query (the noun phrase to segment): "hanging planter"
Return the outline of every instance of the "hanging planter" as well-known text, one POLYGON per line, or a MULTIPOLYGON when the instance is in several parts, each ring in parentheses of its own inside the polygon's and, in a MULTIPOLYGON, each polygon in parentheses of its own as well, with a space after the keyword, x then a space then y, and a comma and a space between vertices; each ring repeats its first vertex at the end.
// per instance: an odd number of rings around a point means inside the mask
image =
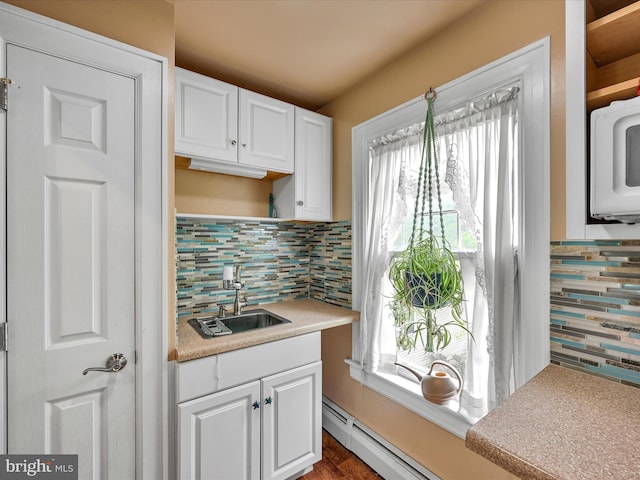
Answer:
POLYGON ((461 272, 452 251, 447 247, 444 232, 438 165, 436 153, 433 108, 435 93, 431 88, 425 96, 427 103, 427 109, 424 131, 421 163, 418 176, 418 183, 412 230, 408 247, 394 256, 391 261, 389 276, 394 292, 391 308, 394 316, 398 346, 404 350, 412 350, 419 344, 427 351, 436 351, 445 348, 451 341, 450 327, 458 327, 468 332, 462 313, 464 297, 464 290, 461 272), (437 321, 436 312, 446 307, 451 313, 451 319, 442 323, 437 321), (440 240, 434 232, 433 221, 435 216, 439 216, 440 240), (438 207, 435 213, 433 203, 434 191, 438 207), (424 225, 424 218, 428 218, 428 229, 424 225))
POLYGON ((438 291, 442 275, 440 271, 427 276, 423 274, 415 274, 407 270, 404 272, 407 289, 411 292, 411 304, 416 307, 421 307, 425 306, 433 307, 438 304, 439 300, 438 291))

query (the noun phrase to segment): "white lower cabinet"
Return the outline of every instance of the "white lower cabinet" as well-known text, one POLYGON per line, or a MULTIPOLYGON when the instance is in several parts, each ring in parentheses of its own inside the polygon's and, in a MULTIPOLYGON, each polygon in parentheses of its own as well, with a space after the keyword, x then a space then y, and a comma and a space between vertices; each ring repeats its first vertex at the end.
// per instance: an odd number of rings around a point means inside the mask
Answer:
POLYGON ((262 479, 286 479, 320 460, 322 455, 321 430, 321 362, 301 367, 266 378, 262 380, 262 396, 263 400, 262 415, 262 479))
POLYGON ((276 480, 294 478, 321 459, 322 452, 321 431, 321 363, 319 359, 319 336, 312 334, 297 346, 294 338, 231 352, 196 361, 178 364, 177 445, 178 478, 182 480, 276 480), (189 400, 180 402, 191 389, 180 390, 180 386, 201 374, 207 375, 201 385, 214 381, 224 387, 218 391, 189 400), (234 375, 238 370, 244 373, 234 376, 245 381, 254 364, 258 373, 272 373, 236 386, 223 388, 233 382, 234 375), (291 355, 293 351, 310 345, 312 350, 300 351, 300 355, 291 355), (238 361, 244 362, 244 369, 239 369, 238 361), (277 345, 282 343, 283 348, 280 352, 277 345), (261 361, 267 354, 269 360, 261 361))
POLYGON ((260 479, 260 409, 252 406, 260 397, 260 383, 256 381, 245 385, 209 395, 178 405, 180 473, 179 479, 218 479, 222 480, 241 479, 260 479))

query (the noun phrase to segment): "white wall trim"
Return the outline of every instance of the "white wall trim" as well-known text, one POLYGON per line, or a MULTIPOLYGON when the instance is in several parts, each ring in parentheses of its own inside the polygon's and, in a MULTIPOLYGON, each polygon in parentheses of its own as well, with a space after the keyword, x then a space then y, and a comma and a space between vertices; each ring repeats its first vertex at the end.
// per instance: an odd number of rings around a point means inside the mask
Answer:
POLYGON ((366 373, 358 363, 348 359, 344 361, 349 365, 351 378, 365 385, 369 388, 401 405, 464 440, 467 431, 477 419, 472 422, 459 413, 459 403, 457 399, 451 401, 445 405, 439 405, 426 401, 423 396, 420 385, 414 380, 408 380, 402 376, 384 372, 366 373))
POLYGON ((566 239, 585 239, 586 215, 586 172, 585 168, 586 156, 586 111, 585 60, 586 43, 585 6, 584 0, 565 1, 565 33, 566 85, 565 90, 566 108, 566 239))
POLYGON ((586 224, 586 218, 589 207, 586 203, 587 180, 586 169, 587 154, 586 129, 591 127, 586 112, 586 17, 584 0, 565 1, 565 22, 566 40, 565 45, 566 71, 565 104, 566 116, 566 239, 640 239, 640 224, 631 225, 625 224, 586 224))
MULTIPOLYGON (((7 254, 6 247, 7 221, 6 202, 7 190, 6 179, 7 171, 6 167, 7 163, 6 158, 6 114, 0 111, 0 160, 2 180, 0 182, 0 250, 1 254, 0 261, 0 323, 5 323, 7 320, 7 305, 6 301, 7 291, 6 278, 7 280, 7 254)), ((0 352, 0 454, 7 454, 7 438, 8 430, 7 407, 7 352, 0 352)), ((0 32, 0 76, 5 78, 7 70, 6 65, 6 48, 0 32)))
MULTIPOLYGON (((74 60, 133 78, 136 82, 136 96, 139 114, 136 120, 136 288, 136 375, 137 381, 136 404, 136 446, 136 470, 138 479, 158 480, 167 478, 168 451, 167 444, 168 427, 167 418, 167 324, 168 238, 167 159, 168 145, 167 124, 168 101, 167 96, 168 62, 166 58, 0 2, 0 33, 2 44, 0 63, 2 73, 6 73, 6 59, 4 55, 7 43, 14 44, 74 60), (89 57, 83 50, 81 42, 93 42, 105 52, 104 56, 89 57), (56 33, 57 41, 53 43, 45 40, 44 31, 56 33)), ((6 320, 6 246, 4 242, 6 226, 5 203, 6 182, 4 175, 0 187, 1 225, 2 233, 0 243, 3 254, 0 265, 2 289, 0 293, 1 321, 6 320)), ((3 353, 0 357, 0 404, 3 414, 0 420, 0 445, 4 454, 7 450, 6 391, 6 361, 3 353)), ((6 149, 6 132, 0 138, 2 157, 6 149)), ((0 113, 0 126, 4 132, 5 115, 0 113)))
POLYGON ((324 429, 348 450, 351 451, 384 478, 398 480, 441 480, 436 475, 402 451, 325 397, 323 397, 322 414, 322 424, 324 429))

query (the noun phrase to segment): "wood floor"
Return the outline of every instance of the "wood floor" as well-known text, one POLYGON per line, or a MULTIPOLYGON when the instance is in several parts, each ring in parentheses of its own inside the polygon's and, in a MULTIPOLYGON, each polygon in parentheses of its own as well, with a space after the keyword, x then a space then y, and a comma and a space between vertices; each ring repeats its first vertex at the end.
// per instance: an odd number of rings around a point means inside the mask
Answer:
POLYGON ((330 435, 323 429, 322 436, 322 460, 314 465, 313 471, 299 478, 306 480, 332 480, 336 479, 355 480, 381 480, 380 476, 361 460, 346 449, 330 435))

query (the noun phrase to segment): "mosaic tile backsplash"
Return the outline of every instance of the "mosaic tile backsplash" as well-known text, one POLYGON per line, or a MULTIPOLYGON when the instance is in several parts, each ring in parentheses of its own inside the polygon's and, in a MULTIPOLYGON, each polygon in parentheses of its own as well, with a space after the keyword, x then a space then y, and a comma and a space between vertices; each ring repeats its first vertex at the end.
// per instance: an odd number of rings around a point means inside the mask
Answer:
POLYGON ((560 365, 581 370, 632 386, 640 387, 640 240, 608 240, 604 241, 573 241, 551 242, 551 310, 550 315, 551 361, 560 365))
POLYGON ((218 313, 217 305, 225 304, 229 310, 233 304, 235 291, 222 289, 222 274, 224 265, 242 265, 241 277, 245 285, 243 292, 249 306, 288 300, 311 298, 346 308, 351 308, 351 223, 347 222, 300 224, 290 222, 203 220, 177 216, 176 223, 177 302, 177 318, 218 313))

